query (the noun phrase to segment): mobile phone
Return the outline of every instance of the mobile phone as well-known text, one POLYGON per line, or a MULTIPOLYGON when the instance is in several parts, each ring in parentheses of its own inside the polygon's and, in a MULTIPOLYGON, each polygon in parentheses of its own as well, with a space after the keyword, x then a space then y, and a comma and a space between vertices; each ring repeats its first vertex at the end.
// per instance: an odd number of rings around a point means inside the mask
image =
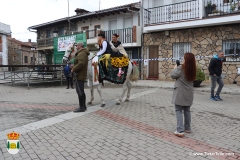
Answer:
POLYGON ((180 61, 178 60, 176 60, 177 67, 178 66, 180 65, 180 61))

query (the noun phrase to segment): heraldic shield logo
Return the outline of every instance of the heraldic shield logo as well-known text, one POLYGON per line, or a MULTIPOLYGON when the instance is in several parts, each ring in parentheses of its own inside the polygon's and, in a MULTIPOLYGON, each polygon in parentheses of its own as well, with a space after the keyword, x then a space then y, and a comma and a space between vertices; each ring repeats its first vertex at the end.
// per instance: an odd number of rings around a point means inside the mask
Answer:
POLYGON ((10 132, 12 133, 7 134, 8 139, 7 142, 7 149, 10 154, 17 154, 19 152, 20 146, 20 142, 19 140, 20 134, 19 134, 15 132, 10 132))

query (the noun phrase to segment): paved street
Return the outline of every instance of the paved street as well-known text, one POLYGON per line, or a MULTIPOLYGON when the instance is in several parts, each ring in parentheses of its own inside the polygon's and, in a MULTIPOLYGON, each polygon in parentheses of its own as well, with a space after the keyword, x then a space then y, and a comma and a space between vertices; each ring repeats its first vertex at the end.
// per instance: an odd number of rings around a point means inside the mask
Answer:
MULTIPOLYGON (((64 159, 94 159, 105 160, 126 159, 130 160, 139 159, 148 160, 162 159, 240 159, 240 121, 239 94, 222 94, 223 102, 213 102, 209 100, 209 92, 204 92, 200 89, 196 89, 195 94, 194 104, 191 108, 192 112, 192 134, 186 134, 184 138, 178 138, 173 135, 176 126, 176 122, 174 108, 171 103, 172 89, 166 85, 159 88, 155 86, 150 86, 143 85, 141 81, 137 86, 135 83, 132 89, 130 102, 124 102, 119 106, 115 105, 115 100, 121 95, 121 86, 107 84, 103 89, 103 96, 108 105, 104 108, 100 108, 100 99, 95 89, 95 97, 94 104, 88 107, 87 113, 71 113, 77 106, 77 96, 75 90, 66 90, 64 86, 52 85, 36 85, 27 90, 25 86, 20 85, 12 87, 6 84, 0 86, 0 160, 17 159, 15 160, 42 159, 64 159), (12 156, 7 151, 6 144, 7 138, 6 134, 13 130, 20 133, 20 140, 21 144, 19 153, 12 156)), ((89 100, 90 91, 86 88, 87 100, 89 100)), ((229 88, 225 88, 225 92, 230 90, 229 88)), ((167 84, 171 86, 172 82, 167 84)))

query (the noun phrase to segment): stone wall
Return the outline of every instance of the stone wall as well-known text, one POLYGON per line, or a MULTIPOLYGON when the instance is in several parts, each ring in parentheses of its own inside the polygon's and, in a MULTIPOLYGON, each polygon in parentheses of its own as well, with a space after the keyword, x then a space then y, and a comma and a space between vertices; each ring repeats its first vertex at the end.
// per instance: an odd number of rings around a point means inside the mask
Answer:
MULTIPOLYGON (((170 35, 165 37, 165 32, 150 33, 144 35, 144 56, 146 59, 146 51, 148 46, 155 45, 159 46, 159 58, 172 58, 173 47, 173 43, 182 42, 191 42, 191 51, 194 55, 203 56, 212 56, 218 52, 216 51, 222 50, 223 40, 240 40, 240 24, 230 24, 232 25, 216 26, 210 27, 189 29, 179 30, 170 31, 170 35)), ((226 76, 224 79, 225 83, 233 83, 233 82, 237 75, 237 67, 240 67, 240 62, 225 62, 223 66, 223 72, 226 76)), ((173 80, 170 78, 170 74, 176 62, 168 61, 159 61, 159 80, 173 80)), ((207 78, 209 74, 208 69, 207 69, 210 61, 210 57, 205 59, 197 59, 197 63, 203 70, 207 78)), ((240 78, 237 78, 239 81, 240 83, 240 78)))

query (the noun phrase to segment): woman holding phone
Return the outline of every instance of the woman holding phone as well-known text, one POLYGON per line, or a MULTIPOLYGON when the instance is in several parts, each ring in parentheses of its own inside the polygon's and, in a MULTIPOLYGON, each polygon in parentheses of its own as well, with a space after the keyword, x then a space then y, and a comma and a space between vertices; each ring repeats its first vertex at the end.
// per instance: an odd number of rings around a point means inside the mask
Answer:
POLYGON ((174 84, 174 89, 172 98, 172 102, 175 106, 176 117, 177 121, 177 130, 173 133, 177 136, 182 137, 184 136, 184 132, 189 133, 191 132, 191 117, 190 108, 193 103, 193 82, 196 78, 196 62, 194 54, 190 53, 185 53, 184 56, 184 60, 183 64, 178 66, 176 64, 171 74, 171 78, 176 79, 175 86, 174 84), (184 124, 183 121, 183 114, 184 116, 184 124))

